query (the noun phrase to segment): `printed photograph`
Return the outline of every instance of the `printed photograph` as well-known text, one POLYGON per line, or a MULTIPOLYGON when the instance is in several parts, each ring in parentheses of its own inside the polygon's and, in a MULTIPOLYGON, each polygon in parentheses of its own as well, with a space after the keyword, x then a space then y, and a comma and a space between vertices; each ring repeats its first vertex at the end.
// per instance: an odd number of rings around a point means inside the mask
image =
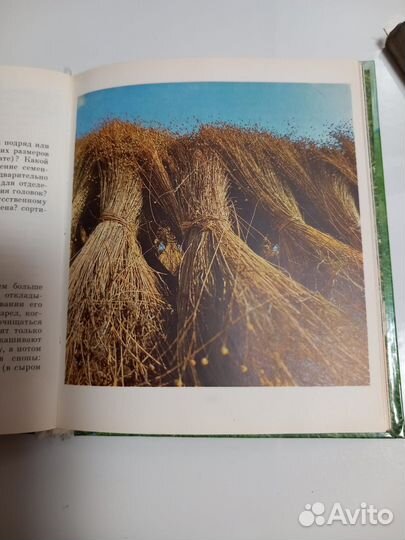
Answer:
POLYGON ((362 248, 350 85, 341 84, 206 82, 137 85, 102 90, 81 96, 78 101, 77 130, 71 228, 71 249, 65 383, 74 385, 162 387, 259 387, 358 386, 370 384, 362 248))

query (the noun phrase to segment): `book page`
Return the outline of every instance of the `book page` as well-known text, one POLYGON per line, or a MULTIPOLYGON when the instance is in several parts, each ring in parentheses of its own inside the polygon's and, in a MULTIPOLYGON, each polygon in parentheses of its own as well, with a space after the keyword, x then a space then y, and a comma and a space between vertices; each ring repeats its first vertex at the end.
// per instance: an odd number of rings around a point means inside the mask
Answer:
POLYGON ((61 323, 63 290, 64 233, 67 199, 66 192, 70 185, 70 159, 72 124, 72 84, 70 75, 26 68, 2 67, 0 73, 0 257, 1 264, 0 277, 0 433, 12 433, 45 430, 56 427, 57 396, 61 354, 61 323))
POLYGON ((102 68, 76 77, 77 114, 76 129, 76 173, 74 178, 65 374, 58 425, 79 430, 160 434, 260 434, 384 432, 390 425, 372 194, 361 72, 358 62, 325 62, 233 60, 195 60, 191 61, 147 62, 102 68))

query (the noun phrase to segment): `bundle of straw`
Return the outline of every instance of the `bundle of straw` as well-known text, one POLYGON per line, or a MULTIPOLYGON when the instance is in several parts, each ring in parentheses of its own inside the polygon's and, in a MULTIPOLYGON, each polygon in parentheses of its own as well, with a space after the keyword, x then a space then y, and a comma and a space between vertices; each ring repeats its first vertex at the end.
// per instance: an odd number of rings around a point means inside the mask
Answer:
POLYGON ((167 346, 164 322, 169 310, 164 297, 164 289, 158 276, 145 261, 137 238, 142 202, 142 180, 136 134, 131 125, 116 121, 108 124, 92 135, 91 143, 87 147, 88 153, 83 154, 83 169, 97 171, 100 188, 100 215, 98 224, 72 263, 70 271, 66 381, 73 384, 108 385, 138 385, 163 384, 169 368, 165 363, 164 352, 167 346))
POLYGON ((267 159, 280 178, 286 182, 303 214, 306 222, 356 249, 361 249, 360 225, 357 205, 357 185, 356 164, 354 148, 354 141, 347 136, 340 132, 335 132, 330 135, 331 139, 335 139, 335 144, 316 144, 306 140, 294 141, 287 138, 278 138, 268 133, 258 133, 251 129, 250 134, 253 138, 253 145, 257 147, 263 146, 267 155, 267 159))
POLYGON ((293 156, 293 150, 290 145, 265 134, 251 130, 241 130, 229 127, 221 128, 208 127, 201 130, 199 137, 218 152, 233 182, 239 187, 246 196, 253 199, 268 212, 268 223, 277 233, 280 250, 280 264, 293 278, 312 290, 317 291, 343 308, 350 310, 354 308, 364 310, 364 284, 362 258, 361 253, 309 224, 305 221, 296 198, 292 192, 288 181, 292 178, 306 178, 307 174, 302 172, 302 166, 297 158, 293 156))
POLYGON ((356 189, 358 185, 355 146, 354 139, 343 131, 336 131, 331 134, 331 138, 334 139, 334 144, 322 147, 324 161, 330 163, 337 171, 341 173, 350 185, 356 189))
POLYGON ((238 235, 237 220, 228 195, 229 188, 228 177, 223 165, 203 137, 178 140, 173 149, 172 176, 184 240, 183 245, 184 253, 179 272, 177 361, 182 370, 179 384, 213 386, 276 385, 339 385, 364 384, 368 381, 367 347, 364 321, 353 321, 322 297, 309 291, 254 253, 238 235))
MULTIPOLYGON (((81 219, 85 215, 85 211, 88 206, 90 200, 94 200, 99 189, 97 175, 94 169, 93 146, 95 141, 94 133, 76 141, 73 183, 73 192, 71 226, 71 257, 73 258, 85 242, 83 236, 88 234, 87 228, 87 224, 81 223, 81 219)), ((86 214, 87 220, 89 216, 88 210, 86 214)))
MULTIPOLYGON (((305 167, 311 180, 312 188, 307 190, 310 200, 310 204, 317 207, 320 218, 318 223, 319 227, 327 230, 338 239, 358 250, 362 248, 358 202, 357 186, 352 178, 356 178, 356 163, 351 159, 345 158, 345 153, 350 151, 337 148, 332 148, 325 146, 318 146, 313 143, 301 142, 295 145, 300 161, 305 167)), ((348 140, 344 145, 349 146, 348 140)), ((298 185, 295 190, 300 190, 298 185)))

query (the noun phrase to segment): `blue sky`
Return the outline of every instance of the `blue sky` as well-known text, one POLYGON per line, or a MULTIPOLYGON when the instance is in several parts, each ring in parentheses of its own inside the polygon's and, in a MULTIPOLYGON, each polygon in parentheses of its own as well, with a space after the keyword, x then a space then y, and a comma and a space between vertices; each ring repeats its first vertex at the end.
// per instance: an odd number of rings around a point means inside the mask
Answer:
POLYGON ((77 119, 77 136, 81 137, 98 128, 105 120, 118 119, 138 122, 146 126, 167 128, 182 134, 196 130, 201 124, 214 123, 223 123, 241 126, 258 127, 276 134, 310 138, 315 141, 324 142, 333 128, 340 127, 351 128, 352 119, 350 85, 341 84, 271 83, 236 83, 205 82, 201 83, 168 83, 127 86, 97 91, 79 97, 77 119))

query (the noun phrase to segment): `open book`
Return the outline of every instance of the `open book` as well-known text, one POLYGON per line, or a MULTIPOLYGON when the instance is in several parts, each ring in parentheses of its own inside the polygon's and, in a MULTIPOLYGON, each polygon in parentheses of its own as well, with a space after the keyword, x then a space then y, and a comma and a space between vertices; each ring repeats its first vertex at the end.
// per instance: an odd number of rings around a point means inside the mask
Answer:
POLYGON ((58 428, 110 433, 213 435, 345 434, 403 436, 403 425, 390 264, 373 64, 341 61, 325 62, 246 60, 141 62, 100 68, 75 76, 40 70, 11 67, 0 68, 0 432, 13 433, 58 428))

